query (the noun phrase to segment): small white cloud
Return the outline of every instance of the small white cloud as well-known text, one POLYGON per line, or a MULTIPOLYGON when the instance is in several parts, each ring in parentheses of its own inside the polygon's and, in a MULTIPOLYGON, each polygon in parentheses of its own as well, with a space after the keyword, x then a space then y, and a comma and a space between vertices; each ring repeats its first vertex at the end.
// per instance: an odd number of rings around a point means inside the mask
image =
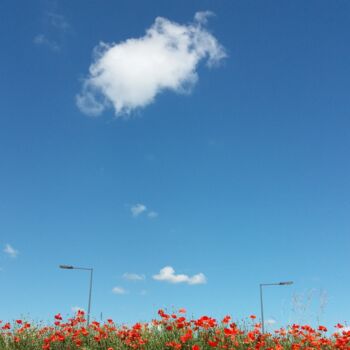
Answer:
POLYGON ((206 24, 208 22, 208 18, 215 15, 214 14, 214 13, 210 11, 200 11, 202 12, 197 12, 194 17, 195 21, 196 21, 201 24, 206 24))
POLYGON ((47 39, 44 34, 39 34, 35 36, 33 40, 35 44, 39 44, 37 45, 43 44, 47 42, 47 39))
POLYGON ((77 313, 79 311, 84 311, 85 312, 84 308, 78 306, 74 306, 70 309, 75 313, 77 313))
POLYGON ((146 206, 143 204, 139 204, 141 203, 137 204, 131 207, 131 212, 133 217, 137 217, 138 216, 147 210, 146 206))
POLYGON ((132 281, 138 281, 145 280, 145 275, 133 273, 124 273, 123 276, 124 279, 132 281))
POLYGON ((42 32, 36 35, 33 40, 34 44, 41 46, 46 47, 55 52, 59 52, 63 46, 65 37, 70 29, 70 25, 64 16, 61 14, 53 12, 45 12, 43 20, 44 27, 42 28, 42 32))
POLYGON ((193 23, 186 25, 176 23, 158 16, 153 24, 142 38, 132 38, 120 43, 100 43, 95 49, 95 58, 89 69, 89 76, 83 81, 82 92, 76 96, 76 103, 82 112, 92 116, 96 116, 102 113, 107 107, 113 107, 117 116, 129 113, 136 109, 144 107, 153 102, 158 94, 168 89, 177 93, 189 93, 198 80, 197 67, 200 61, 206 60, 208 67, 219 62, 226 56, 224 49, 213 35, 205 29, 207 19, 212 13, 207 11, 196 13, 193 23))
POLYGON ((64 16, 60 14, 51 12, 47 12, 46 15, 47 22, 53 27, 59 29, 57 30, 66 31, 70 28, 70 26, 68 22, 64 16))
POLYGON ((150 219, 154 219, 158 217, 159 215, 158 213, 154 211, 150 211, 147 215, 150 219))
POLYGON ((175 284, 180 283, 186 283, 190 285, 203 284, 207 282, 205 275, 202 273, 197 274, 192 276, 190 276, 183 274, 175 274, 175 270, 170 266, 166 266, 160 270, 160 273, 153 276, 153 279, 160 281, 164 281, 175 284))
POLYGON ((41 45, 49 47, 52 51, 58 51, 60 50, 60 46, 54 41, 49 39, 43 34, 39 34, 34 37, 33 42, 37 45, 41 45))
POLYGON ((13 248, 10 244, 6 244, 4 250, 2 250, 12 258, 16 258, 18 256, 19 252, 19 251, 13 248))
POLYGON ((271 319, 266 320, 265 323, 265 324, 269 325, 273 325, 276 324, 277 321, 276 320, 271 318, 271 319))
POLYGON ((116 288, 115 286, 112 290, 112 293, 119 295, 127 294, 127 292, 124 288, 116 286, 116 288))

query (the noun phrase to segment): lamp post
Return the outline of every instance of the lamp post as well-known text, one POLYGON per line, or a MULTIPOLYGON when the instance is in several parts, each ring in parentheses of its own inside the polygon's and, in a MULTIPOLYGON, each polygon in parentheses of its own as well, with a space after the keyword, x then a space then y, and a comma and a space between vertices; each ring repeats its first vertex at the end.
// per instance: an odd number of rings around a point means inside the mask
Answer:
POLYGON ((90 276, 89 295, 88 304, 87 319, 87 325, 89 325, 90 319, 91 300, 92 290, 93 271, 93 268, 80 267, 76 267, 71 265, 59 265, 59 268, 64 269, 68 269, 70 270, 74 269, 79 270, 83 270, 90 271, 90 276))
POLYGON ((260 284, 260 297, 261 315, 262 329, 262 333, 265 333, 264 317, 263 304, 263 288, 261 287, 268 286, 275 286, 292 285, 293 283, 293 281, 284 281, 286 282, 270 283, 264 283, 260 284))

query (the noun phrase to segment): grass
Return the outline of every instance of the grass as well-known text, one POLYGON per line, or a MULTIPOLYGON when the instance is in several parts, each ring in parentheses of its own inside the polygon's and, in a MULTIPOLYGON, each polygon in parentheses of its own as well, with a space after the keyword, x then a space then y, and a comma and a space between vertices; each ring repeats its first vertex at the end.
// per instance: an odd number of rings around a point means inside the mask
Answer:
POLYGON ((203 316, 197 319, 186 319, 185 310, 181 309, 177 314, 168 314, 159 309, 159 318, 148 323, 137 323, 131 327, 125 326, 117 326, 112 320, 108 320, 104 323, 94 322, 87 326, 85 316, 82 311, 78 311, 74 318, 63 320, 60 314, 56 315, 53 325, 34 325, 21 320, 16 320, 13 324, 1 322, 0 327, 0 349, 51 350, 72 350, 76 349, 87 350, 102 349, 109 350, 233 350, 237 349, 256 350, 276 350, 289 349, 293 350, 332 349, 350 350, 350 331, 338 323, 336 330, 333 334, 329 334, 325 326, 320 326, 316 329, 306 325, 292 325, 286 329, 281 329, 271 334, 262 334, 260 324, 255 321, 255 316, 251 315, 250 327, 240 327, 227 316, 219 322, 215 319, 207 316, 203 316))

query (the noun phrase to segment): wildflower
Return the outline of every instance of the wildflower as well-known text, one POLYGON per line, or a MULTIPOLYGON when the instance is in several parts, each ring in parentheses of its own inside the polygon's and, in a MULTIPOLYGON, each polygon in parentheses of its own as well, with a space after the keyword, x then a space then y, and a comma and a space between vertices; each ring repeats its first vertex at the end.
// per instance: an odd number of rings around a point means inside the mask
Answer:
POLYGON ((186 343, 188 340, 192 338, 192 330, 190 329, 188 330, 187 330, 186 334, 180 337, 180 339, 182 343, 186 343))
POLYGON ((8 321, 3 327, 2 325, 2 329, 5 330, 9 330, 11 327, 10 323, 8 321))
POLYGON ((57 314, 53 317, 57 320, 62 320, 62 317, 60 313, 57 314))
POLYGON ((223 324, 228 324, 230 322, 231 318, 229 315, 228 315, 224 317, 222 321, 223 324))
POLYGON ((208 344, 208 345, 212 347, 216 347, 218 345, 218 341, 210 341, 209 339, 208 344))
POLYGON ((318 328, 318 330, 323 332, 327 332, 327 328, 324 326, 320 325, 318 328))
POLYGON ((19 343, 20 342, 20 338, 16 336, 14 338, 14 342, 19 343))

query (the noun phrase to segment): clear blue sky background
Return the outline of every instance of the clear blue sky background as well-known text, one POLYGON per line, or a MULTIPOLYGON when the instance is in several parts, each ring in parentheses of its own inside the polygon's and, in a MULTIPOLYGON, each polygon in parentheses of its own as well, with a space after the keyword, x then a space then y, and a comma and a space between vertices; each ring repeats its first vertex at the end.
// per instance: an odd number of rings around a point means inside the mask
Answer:
POLYGON ((207 313, 219 317, 228 313, 238 318, 259 312, 259 283, 293 279, 293 287, 270 287, 265 294, 266 318, 274 318, 277 326, 290 322, 322 322, 330 325, 349 320, 350 168, 349 158, 350 138, 350 2, 345 0, 249 1, 133 1, 24 1, 2 0, 0 4, 0 251, 1 319, 10 319, 25 315, 33 319, 48 319, 55 313, 70 314, 72 306, 87 307, 88 275, 82 271, 66 271, 58 269, 60 263, 95 267, 92 313, 94 317, 113 317, 118 323, 152 319, 159 307, 185 307, 196 316, 207 313), (149 106, 132 114, 128 121, 116 117, 111 109, 98 118, 87 117, 76 107, 75 98, 90 67, 93 48, 101 41, 116 42, 143 35, 158 15, 180 23, 189 23, 198 10, 211 10, 217 15, 209 20, 208 28, 226 49, 228 56, 216 69, 198 68, 199 80, 189 96, 165 91, 149 106), (189 276, 203 272, 208 283, 200 285, 174 284, 153 280, 152 276, 167 264, 189 276), (129 209, 140 202, 160 215, 151 221, 144 212, 135 219, 129 209), (145 274, 145 281, 133 282, 121 278, 125 272, 145 274), (13 258, 3 250, 8 243, 20 253, 13 258), (129 292, 122 296, 111 293, 116 285, 129 292), (48 13, 59 15, 60 24, 55 25, 48 13))

